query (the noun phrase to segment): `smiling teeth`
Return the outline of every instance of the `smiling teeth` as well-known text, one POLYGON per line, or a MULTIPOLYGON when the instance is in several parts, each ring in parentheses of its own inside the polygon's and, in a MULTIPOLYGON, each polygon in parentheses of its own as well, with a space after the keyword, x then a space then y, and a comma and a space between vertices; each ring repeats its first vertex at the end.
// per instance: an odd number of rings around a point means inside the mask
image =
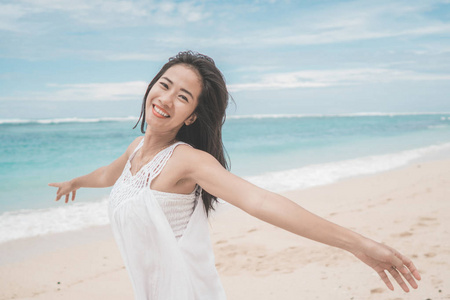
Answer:
POLYGON ((159 113, 160 114, 165 117, 169 117, 170 116, 159 109, 155 106, 154 107, 155 111, 159 113))

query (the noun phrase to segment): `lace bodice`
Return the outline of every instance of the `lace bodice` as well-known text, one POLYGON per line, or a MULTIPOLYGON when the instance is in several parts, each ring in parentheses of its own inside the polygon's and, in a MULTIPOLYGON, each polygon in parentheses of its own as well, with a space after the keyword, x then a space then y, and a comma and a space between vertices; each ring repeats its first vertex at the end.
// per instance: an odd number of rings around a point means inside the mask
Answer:
MULTIPOLYGON (((145 165, 134 175, 131 174, 131 162, 138 150, 142 147, 144 139, 143 138, 128 160, 122 174, 119 178, 111 191, 110 200, 110 212, 112 213, 122 204, 136 195, 141 189, 145 188, 150 189, 150 183, 161 171, 163 167, 172 154, 176 146, 185 143, 179 142, 174 144, 160 151, 150 162, 145 165)), ((201 188, 197 186, 190 194, 184 194, 170 193, 153 190, 151 190, 157 200, 167 219, 177 239, 181 237, 193 211, 195 206, 195 201, 201 192, 201 188)))
POLYGON ((175 147, 180 144, 184 144, 181 142, 175 143, 156 154, 154 158, 148 163, 141 167, 141 169, 133 176, 131 172, 131 162, 138 150, 142 147, 145 138, 143 138, 128 159, 121 175, 114 185, 109 198, 109 203, 110 209, 113 213, 117 208, 128 200, 135 196, 144 188, 150 189, 150 185, 152 181, 161 171, 172 154, 175 147))
POLYGON ((198 186, 192 193, 188 194, 183 194, 169 193, 152 190, 153 194, 158 202, 168 221, 172 229, 177 240, 182 236, 185 229, 193 212, 195 205, 195 201, 198 196, 200 188, 198 186))

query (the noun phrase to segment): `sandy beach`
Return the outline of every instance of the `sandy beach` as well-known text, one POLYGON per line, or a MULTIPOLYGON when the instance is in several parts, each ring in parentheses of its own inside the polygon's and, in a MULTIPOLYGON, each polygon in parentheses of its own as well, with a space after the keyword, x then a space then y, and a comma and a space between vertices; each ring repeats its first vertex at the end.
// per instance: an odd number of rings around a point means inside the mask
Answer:
MULTIPOLYGON (((418 289, 405 294, 397 285, 392 293, 371 269, 346 252, 307 240, 260 221, 233 207, 224 204, 211 218, 211 234, 216 256, 216 264, 229 299, 384 299, 392 300, 409 299, 450 299, 450 203, 450 159, 416 164, 382 173, 343 180, 333 184, 302 190, 283 193, 289 198, 311 211, 327 219, 394 247, 414 260, 422 276, 418 289)), ((131 285, 109 227, 96 227, 88 230, 31 238, 0 244, 0 299, 133 299, 131 285)))

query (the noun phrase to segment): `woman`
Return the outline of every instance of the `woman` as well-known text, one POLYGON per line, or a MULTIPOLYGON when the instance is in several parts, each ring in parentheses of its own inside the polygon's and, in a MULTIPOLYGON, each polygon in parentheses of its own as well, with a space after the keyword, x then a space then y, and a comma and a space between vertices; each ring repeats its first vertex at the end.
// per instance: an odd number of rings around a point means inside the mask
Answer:
POLYGON ((414 288, 418 288, 415 279, 420 280, 420 275, 412 262, 397 251, 323 219, 309 212, 286 198, 262 189, 228 172, 221 137, 221 131, 228 100, 228 94, 223 76, 209 57, 191 52, 181 52, 166 63, 149 85, 143 100, 140 118, 143 137, 136 138, 122 155, 108 166, 102 167, 89 174, 65 182, 48 184, 58 188, 56 202, 64 196, 66 204, 71 193, 75 200, 76 190, 82 187, 106 187, 114 185, 109 202, 109 213, 114 234, 132 282, 136 299, 226 299, 216 269, 208 229, 207 216, 218 197, 240 208, 255 217, 304 237, 349 251, 376 271, 390 290, 394 288, 387 275, 389 272, 405 292, 409 290, 405 280, 414 288))

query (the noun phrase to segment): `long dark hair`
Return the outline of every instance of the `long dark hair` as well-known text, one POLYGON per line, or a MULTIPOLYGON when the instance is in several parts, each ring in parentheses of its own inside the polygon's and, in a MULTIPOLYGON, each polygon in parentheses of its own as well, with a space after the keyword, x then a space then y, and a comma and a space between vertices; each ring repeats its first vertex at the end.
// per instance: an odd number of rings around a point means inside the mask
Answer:
MULTIPOLYGON (((228 100, 229 96, 224 77, 211 58, 205 55, 190 51, 179 52, 176 56, 170 58, 153 79, 149 85, 143 99, 140 117, 133 129, 141 122, 141 132, 145 134, 146 101, 148 94, 153 86, 170 67, 179 64, 183 64, 194 69, 200 76, 202 83, 202 89, 198 100, 198 104, 194 112, 197 117, 196 121, 189 126, 183 125, 176 136, 177 140, 182 141, 191 145, 197 149, 207 152, 217 159, 224 168, 228 169, 228 161, 222 140, 222 126, 226 118, 225 112, 228 105, 228 100)), ((202 197, 207 215, 218 198, 203 190, 202 197)))

